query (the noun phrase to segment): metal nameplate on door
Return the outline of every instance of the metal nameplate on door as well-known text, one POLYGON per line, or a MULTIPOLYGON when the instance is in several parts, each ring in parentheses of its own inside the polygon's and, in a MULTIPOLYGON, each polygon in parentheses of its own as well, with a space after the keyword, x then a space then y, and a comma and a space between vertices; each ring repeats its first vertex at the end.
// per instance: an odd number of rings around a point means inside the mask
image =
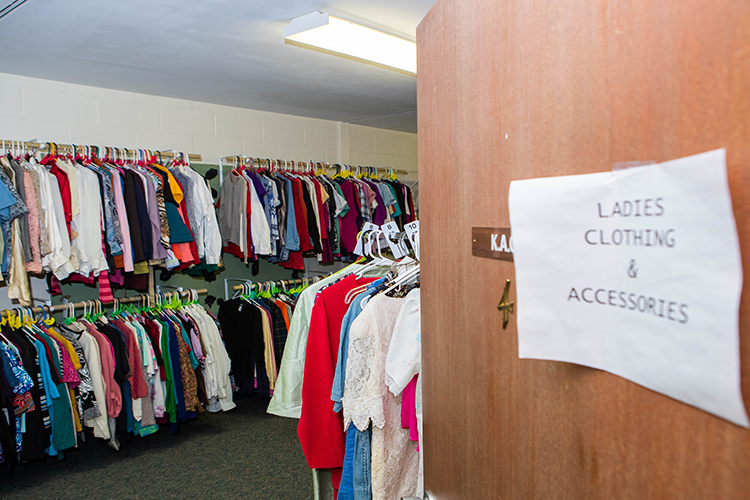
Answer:
POLYGON ((508 261, 513 262, 513 243, 510 228, 498 228, 472 227, 472 256, 508 261))

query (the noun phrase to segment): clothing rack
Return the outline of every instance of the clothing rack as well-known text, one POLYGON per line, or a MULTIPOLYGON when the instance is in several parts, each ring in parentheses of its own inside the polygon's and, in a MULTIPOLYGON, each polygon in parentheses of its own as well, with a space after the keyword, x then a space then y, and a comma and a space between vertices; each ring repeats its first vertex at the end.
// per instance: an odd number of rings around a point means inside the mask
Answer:
MULTIPOLYGON (((77 302, 72 304, 74 308, 82 308, 89 305, 93 302, 103 305, 109 305, 139 302, 150 300, 149 294, 140 294, 133 296, 120 299, 110 302, 102 302, 98 300, 77 302)), ((50 314, 55 312, 67 310, 69 304, 60 304, 60 305, 26 308, 22 307, 18 309, 26 310, 30 309, 33 314, 50 314)), ((170 292, 165 295, 178 293, 183 297, 190 294, 191 290, 170 292)), ((8 315, 17 311, 5 309, 0 311, 0 317, 8 315)), ((204 294, 209 291, 206 288, 194 290, 197 294, 204 294)))
POLYGON ((277 280, 254 282, 248 279, 246 284, 233 286, 231 290, 240 290, 249 283, 251 291, 254 287, 257 290, 259 286, 266 286, 270 284, 279 287, 291 287, 299 285, 311 285, 331 275, 330 273, 325 276, 319 276, 311 278, 306 278, 282 280, 277 280))
POLYGON ((301 173, 314 171, 319 166, 331 170, 335 169, 339 171, 343 169, 356 172, 382 172, 387 173, 402 174, 408 177, 409 171, 400 169, 396 169, 389 167, 353 166, 342 164, 332 164, 325 162, 303 161, 296 161, 262 158, 249 157, 242 155, 235 155, 231 156, 226 156, 219 159, 219 171, 220 185, 223 185, 223 167, 225 161, 231 161, 232 168, 242 161, 244 163, 250 163, 258 168, 265 167, 271 169, 275 168, 284 171, 301 173))
POLYGON ((47 153, 57 151, 74 154, 79 153, 84 154, 91 152, 98 156, 100 152, 106 153, 106 158, 117 159, 123 159, 132 161, 136 161, 139 155, 143 155, 148 154, 150 157, 172 159, 176 157, 187 158, 192 162, 198 162, 202 161, 202 156, 198 154, 187 154, 171 150, 166 150, 160 151, 156 150, 119 148, 106 146, 102 147, 98 146, 65 144, 49 142, 37 142, 35 139, 30 141, 17 141, 0 139, 4 151, 10 148, 16 150, 47 153))

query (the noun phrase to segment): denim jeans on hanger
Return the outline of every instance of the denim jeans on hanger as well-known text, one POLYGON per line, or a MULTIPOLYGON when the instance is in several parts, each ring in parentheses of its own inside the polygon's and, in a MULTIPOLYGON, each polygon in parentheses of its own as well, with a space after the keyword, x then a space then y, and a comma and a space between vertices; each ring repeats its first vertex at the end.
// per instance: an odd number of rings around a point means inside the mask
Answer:
POLYGON ((355 426, 350 424, 350 425, 346 433, 345 452, 342 475, 338 493, 337 500, 354 500, 353 472, 353 464, 355 441, 355 432, 358 432, 355 426))
POLYGON ((371 425, 366 431, 359 431, 354 425, 350 425, 350 429, 353 429, 355 434, 355 442, 353 460, 353 474, 354 500, 372 500, 372 490, 371 483, 372 479, 371 470, 371 449, 372 429, 371 425))
POLYGON ((360 431, 351 423, 347 431, 344 462, 341 481, 338 493, 338 500, 371 500, 372 496, 371 479, 371 426, 365 431, 360 431))

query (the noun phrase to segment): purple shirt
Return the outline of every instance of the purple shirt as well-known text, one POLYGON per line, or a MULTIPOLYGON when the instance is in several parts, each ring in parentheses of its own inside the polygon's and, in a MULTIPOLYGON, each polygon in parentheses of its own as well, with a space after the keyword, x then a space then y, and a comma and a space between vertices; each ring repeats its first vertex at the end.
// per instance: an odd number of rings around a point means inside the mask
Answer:
POLYGON ((349 253, 353 252, 356 246, 358 230, 357 219, 359 215, 357 208, 356 195, 354 191, 355 188, 350 181, 346 181, 340 185, 350 209, 341 220, 341 228, 340 243, 341 249, 349 253))

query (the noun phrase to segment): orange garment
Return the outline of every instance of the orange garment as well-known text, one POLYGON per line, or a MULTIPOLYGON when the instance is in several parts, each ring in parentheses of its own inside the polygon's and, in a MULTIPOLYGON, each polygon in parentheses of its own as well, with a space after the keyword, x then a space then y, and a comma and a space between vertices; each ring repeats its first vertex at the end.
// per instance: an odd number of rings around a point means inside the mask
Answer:
POLYGON ((278 299, 274 302, 278 306, 282 313, 288 331, 290 324, 290 320, 288 316, 288 311, 286 305, 282 300, 278 299))
POLYGON ((115 268, 123 269, 124 267, 124 257, 123 253, 118 255, 113 255, 114 265, 115 263, 115 268))
POLYGON ((150 166, 160 170, 166 173, 169 179, 169 183, 171 191, 175 201, 178 205, 181 204, 184 198, 184 194, 179 184, 172 174, 168 169, 161 165, 157 164, 153 164, 150 166))

